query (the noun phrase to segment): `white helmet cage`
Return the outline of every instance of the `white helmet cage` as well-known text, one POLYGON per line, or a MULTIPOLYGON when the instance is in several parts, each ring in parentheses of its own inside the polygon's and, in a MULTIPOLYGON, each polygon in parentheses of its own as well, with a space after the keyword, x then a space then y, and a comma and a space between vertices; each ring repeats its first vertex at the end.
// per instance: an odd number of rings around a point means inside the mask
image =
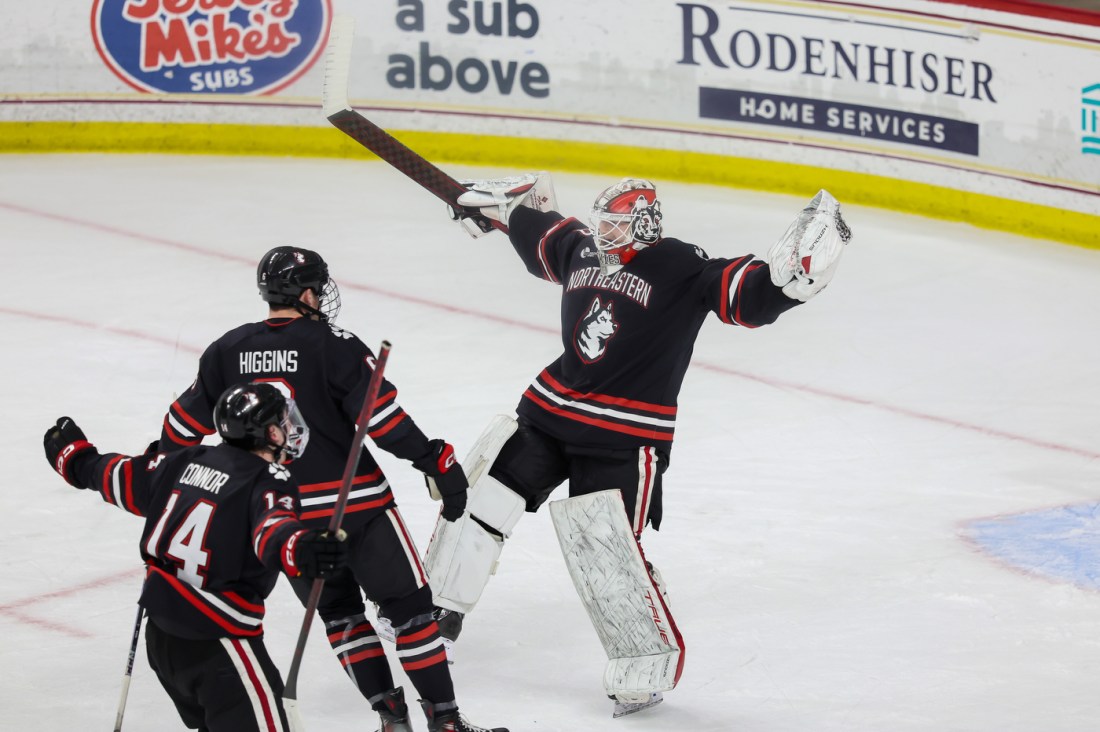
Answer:
POLYGON ((334 323, 342 307, 342 302, 340 292, 337 283, 330 277, 324 285, 321 291, 317 293, 320 301, 320 305, 319 309, 325 322, 334 323))
POLYGON ((661 237, 661 224, 663 216, 653 183, 643 179, 626 178, 605 190, 596 198, 591 211, 590 222, 597 249, 603 252, 621 252, 631 248, 641 248, 657 243, 661 237))
POLYGON ((279 425, 285 436, 285 442, 282 448, 290 459, 296 459, 301 457, 305 450, 309 440, 309 429, 293 398, 287 398, 287 408, 280 421, 279 425))

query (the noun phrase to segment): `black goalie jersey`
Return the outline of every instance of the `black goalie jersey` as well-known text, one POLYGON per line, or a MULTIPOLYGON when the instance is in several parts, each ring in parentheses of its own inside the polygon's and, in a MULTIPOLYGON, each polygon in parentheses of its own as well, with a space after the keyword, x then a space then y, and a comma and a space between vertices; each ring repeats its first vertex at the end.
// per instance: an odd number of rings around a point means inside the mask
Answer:
MULTIPOLYGON (((159 445, 162 451, 195 445, 214 431, 212 409, 219 395, 231 385, 254 381, 270 382, 294 399, 311 432, 304 456, 287 464, 299 485, 303 522, 318 527, 326 526, 332 515, 358 417, 373 369, 374 355, 358 337, 337 327, 304 317, 271 319, 238 327, 212 343, 202 355, 196 382, 172 404, 165 418, 159 445)), ((396 387, 384 380, 367 433, 380 446, 401 458, 413 460, 428 452, 427 439, 398 403, 396 387)), ((388 481, 366 448, 360 452, 343 525, 349 531, 393 505, 393 498, 388 481)))
POLYGON ((520 206, 509 219, 511 241, 530 273, 562 287, 561 313, 563 354, 540 374, 523 395, 517 413, 565 443, 611 448, 630 448, 653 445, 670 448, 675 431, 677 399, 699 329, 710 311, 723 322, 752 328, 774 322, 780 314, 798 304, 772 283, 766 263, 749 255, 734 259, 710 259, 701 248, 669 237, 641 251, 617 273, 602 277, 591 232, 575 219, 520 206))
POLYGON ((89 451, 75 457, 72 472, 76 484, 97 492, 104 501, 146 519, 140 546, 148 571, 140 603, 163 630, 184 638, 205 639, 260 636, 263 632, 264 600, 274 587, 280 570, 298 574, 291 562, 287 542, 306 527, 296 518, 296 487, 287 470, 247 451, 226 445, 195 447, 169 454, 153 453, 135 457, 89 451))

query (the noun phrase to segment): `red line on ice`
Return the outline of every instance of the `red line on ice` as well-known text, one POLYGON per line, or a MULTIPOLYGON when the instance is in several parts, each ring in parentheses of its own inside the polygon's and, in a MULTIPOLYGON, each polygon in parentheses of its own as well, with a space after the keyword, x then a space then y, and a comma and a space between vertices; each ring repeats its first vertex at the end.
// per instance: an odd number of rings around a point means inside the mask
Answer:
POLYGON ((78 638, 91 638, 93 634, 69 625, 64 625, 41 618, 23 610, 29 606, 36 606, 54 599, 80 594, 88 590, 104 588, 141 576, 141 571, 134 569, 129 569, 65 588, 31 596, 0 605, 0 613, 18 621, 48 630, 78 638))
MULTIPOLYGON (((781 389, 806 393, 840 402, 874 408, 899 415, 1028 445, 1033 447, 1076 455, 1090 459, 1100 459, 1100 452, 1056 443, 994 429, 846 394, 825 390, 817 387, 771 379, 713 364, 695 362, 695 368, 736 377, 781 389)), ((93 229, 145 242, 169 247, 208 257, 244 264, 251 268, 256 265, 252 259, 217 252, 192 245, 98 223, 28 207, 0 202, 0 207, 30 215, 93 229)), ((557 335, 558 329, 521 321, 429 299, 352 282, 340 280, 342 287, 419 305, 436 310, 462 315, 485 321, 497 322, 525 330, 557 335)), ((104 328, 113 332, 163 342, 167 341, 153 336, 117 329, 104 328)), ((54 316, 40 316, 46 319, 56 318, 58 321, 76 325, 78 322, 54 316)), ((0 312, 29 315, 0 308, 0 312)), ((190 351, 199 351, 193 347, 186 347, 190 351)))
POLYGON ((79 328, 97 331, 102 331, 121 336, 158 343, 201 355, 202 349, 165 338, 160 336, 131 329, 114 327, 81 320, 67 316, 37 312, 0 306, 0 313, 18 317, 67 325, 79 328))

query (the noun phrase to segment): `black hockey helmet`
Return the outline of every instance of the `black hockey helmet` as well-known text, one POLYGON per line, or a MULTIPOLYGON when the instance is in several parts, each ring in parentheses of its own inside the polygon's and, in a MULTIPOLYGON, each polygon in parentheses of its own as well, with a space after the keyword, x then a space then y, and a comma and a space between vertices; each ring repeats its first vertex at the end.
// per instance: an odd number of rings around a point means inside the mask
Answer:
POLYGON ((255 382, 230 387, 219 397, 214 410, 214 423, 219 434, 225 443, 250 451, 260 448, 269 448, 274 450, 278 459, 284 451, 290 459, 300 457, 308 441, 309 431, 293 400, 288 398, 272 384, 263 382, 255 382), (287 438, 283 445, 275 445, 269 441, 267 428, 272 425, 280 426, 287 438))
POLYGON ((339 311, 341 304, 338 287, 329 275, 328 265, 318 253, 301 247, 279 246, 266 253, 257 266, 257 285, 263 300, 273 305, 296 308, 305 315, 316 315, 323 321, 334 321, 339 311), (318 309, 311 308, 301 301, 300 296, 307 290, 312 290, 321 302, 318 309))

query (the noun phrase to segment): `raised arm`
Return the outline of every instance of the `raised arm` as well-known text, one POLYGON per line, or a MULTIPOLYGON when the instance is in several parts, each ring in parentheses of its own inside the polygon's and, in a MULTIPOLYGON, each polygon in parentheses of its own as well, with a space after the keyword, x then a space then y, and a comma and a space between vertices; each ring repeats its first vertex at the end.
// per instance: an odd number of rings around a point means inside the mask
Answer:
POLYGON ((700 277, 701 294, 708 307, 716 313, 723 322, 749 327, 756 327, 774 322, 783 312, 812 298, 831 282, 851 233, 840 214, 839 203, 826 190, 821 190, 798 215, 785 232, 770 249, 766 262, 750 255, 732 260, 709 260, 700 277))
POLYGON ((106 503, 139 516, 145 516, 152 499, 152 475, 159 466, 161 456, 150 454, 134 457, 113 453, 101 454, 87 438, 81 428, 70 417, 61 417, 46 432, 43 440, 46 457, 55 470, 73 487, 95 491, 106 503))

